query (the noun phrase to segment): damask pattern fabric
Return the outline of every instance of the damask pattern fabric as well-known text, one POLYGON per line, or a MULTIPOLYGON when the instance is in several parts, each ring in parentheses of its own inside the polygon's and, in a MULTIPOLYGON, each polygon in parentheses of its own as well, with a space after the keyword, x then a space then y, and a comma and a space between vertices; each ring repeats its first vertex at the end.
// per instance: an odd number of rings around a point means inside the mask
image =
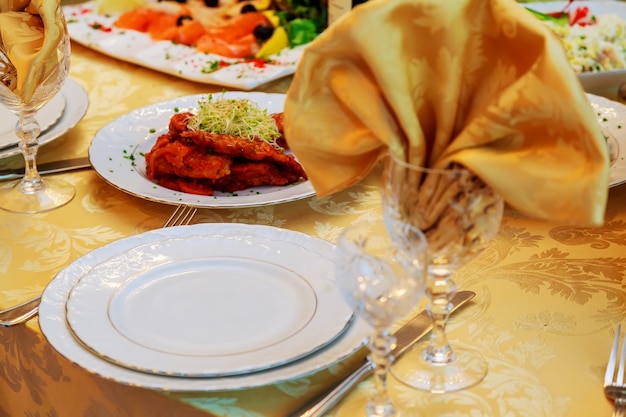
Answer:
MULTIPOLYGON (((463 392, 443 395, 427 395, 390 380, 392 398, 405 406, 405 416, 548 417, 609 416, 612 406, 601 391, 602 379, 616 324, 624 320, 626 265, 626 186, 611 189, 603 228, 562 226, 527 218, 513 210, 506 210, 500 231, 488 250, 456 275, 459 288, 477 291, 476 300, 451 317, 449 336, 453 344, 479 348, 489 362, 489 372, 482 384, 463 392)), ((173 416, 280 417, 344 376, 353 364, 343 362, 324 371, 274 385, 239 391, 170 393, 128 386, 94 375, 56 352, 42 334, 36 318, 21 328, 0 328, 0 416, 93 417, 148 417, 173 416)), ((106 183, 92 169, 60 175, 76 187, 77 197, 63 208, 31 216, 0 211, 0 308, 5 308, 40 294, 56 273, 81 256, 112 241, 162 226, 175 208, 132 196, 106 183)), ((121 115, 147 104, 187 95, 222 91, 218 87, 185 81, 108 57, 74 44, 70 77, 89 92, 89 106, 85 118, 63 136, 40 148, 39 161, 44 162, 87 155, 90 141, 101 127, 121 115)), ((240 209, 200 209, 193 222, 226 222, 268 225, 299 231, 333 242, 343 227, 356 221, 381 217, 380 167, 376 164, 368 176, 356 185, 324 198, 311 198, 286 204, 240 209)), ((335 417, 361 415, 373 384, 368 378, 329 415, 335 417)), ((263 87, 266 92, 285 93, 290 78, 263 87)), ((0 168, 19 167, 22 163, 20 155, 0 160, 0 168)))

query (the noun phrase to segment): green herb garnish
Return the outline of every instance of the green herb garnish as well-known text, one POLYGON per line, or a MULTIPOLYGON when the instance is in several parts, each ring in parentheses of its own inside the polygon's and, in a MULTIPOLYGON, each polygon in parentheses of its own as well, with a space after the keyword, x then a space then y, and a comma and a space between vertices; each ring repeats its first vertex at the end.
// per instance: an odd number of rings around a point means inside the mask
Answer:
POLYGON ((247 99, 235 99, 225 98, 223 94, 216 99, 211 93, 206 99, 198 102, 199 106, 196 113, 189 119, 188 126, 189 130, 204 131, 220 134, 224 134, 251 139, 258 138, 274 144, 276 139, 281 136, 275 121, 266 109, 259 108, 257 104, 247 99))

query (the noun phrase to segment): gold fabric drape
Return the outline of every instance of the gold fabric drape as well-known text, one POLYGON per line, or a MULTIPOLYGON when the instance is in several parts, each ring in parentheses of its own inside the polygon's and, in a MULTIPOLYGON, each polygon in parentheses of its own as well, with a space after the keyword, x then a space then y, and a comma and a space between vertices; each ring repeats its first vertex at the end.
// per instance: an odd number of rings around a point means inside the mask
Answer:
POLYGON ((50 73, 56 69, 57 57, 57 47, 61 39, 64 25, 59 0, 38 0, 26 1, 0 0, 0 50, 8 57, 16 72, 16 84, 9 87, 28 104, 33 96, 37 83, 46 78, 50 73))
POLYGON ((288 93, 285 111, 286 137, 291 147, 306 169, 318 195, 325 196, 354 184, 363 178, 387 149, 413 163, 440 168, 456 162, 468 167, 500 193, 508 204, 529 215, 549 220, 598 225, 603 222, 608 178, 608 157, 606 144, 597 121, 576 76, 568 63, 561 44, 545 25, 512 0, 377 0, 361 5, 329 28, 306 49, 288 93))

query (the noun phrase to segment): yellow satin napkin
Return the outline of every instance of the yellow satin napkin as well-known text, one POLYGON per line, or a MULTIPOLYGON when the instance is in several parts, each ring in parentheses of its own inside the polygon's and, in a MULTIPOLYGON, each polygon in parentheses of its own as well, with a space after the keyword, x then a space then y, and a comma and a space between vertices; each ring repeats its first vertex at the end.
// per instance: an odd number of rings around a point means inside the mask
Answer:
POLYGON ((285 136, 291 148, 306 170, 318 196, 328 195, 360 181, 388 149, 407 160, 425 166, 443 168, 453 161, 466 166, 494 188, 513 207, 533 217, 589 225, 602 225, 608 192, 609 165, 607 147, 595 115, 566 57, 560 42, 543 24, 513 0, 373 0, 357 7, 344 18, 332 25, 306 48, 287 95, 285 110, 285 136))
POLYGON ((63 28, 63 19, 59 0, 33 0, 29 1, 11 0, 0 0, 0 47, 15 68, 17 75, 17 82, 9 87, 27 103, 32 98, 36 85, 56 69, 57 55, 57 47, 62 38, 63 28))

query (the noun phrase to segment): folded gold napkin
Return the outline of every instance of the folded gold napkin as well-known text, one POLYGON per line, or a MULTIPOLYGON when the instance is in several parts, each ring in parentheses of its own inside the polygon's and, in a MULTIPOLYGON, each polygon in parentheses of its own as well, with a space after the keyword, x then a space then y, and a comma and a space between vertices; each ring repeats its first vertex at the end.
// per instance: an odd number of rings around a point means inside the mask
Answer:
POLYGON ((544 25, 513 0, 374 0, 357 7, 344 18, 332 25, 306 48, 287 95, 285 110, 285 133, 289 145, 304 167, 318 195, 324 196, 347 187, 361 180, 388 149, 408 161, 425 166, 443 168, 453 161, 466 166, 499 192, 510 205, 532 217, 594 225, 602 224, 608 191, 608 152, 597 119, 566 57, 559 41, 544 25))
POLYGON ((16 72, 16 82, 8 86, 27 103, 31 100, 37 84, 56 69, 57 57, 57 47, 62 38, 63 28, 63 19, 59 0, 0 0, 0 50, 8 57, 16 72))

